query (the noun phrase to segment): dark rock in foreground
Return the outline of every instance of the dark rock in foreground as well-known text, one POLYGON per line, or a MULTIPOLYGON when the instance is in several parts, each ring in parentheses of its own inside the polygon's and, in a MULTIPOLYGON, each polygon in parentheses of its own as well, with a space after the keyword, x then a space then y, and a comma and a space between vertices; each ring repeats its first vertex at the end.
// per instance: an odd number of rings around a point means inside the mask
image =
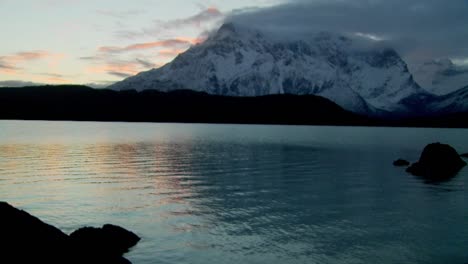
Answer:
POLYGON ((127 250, 137 244, 140 239, 137 235, 118 226, 106 224, 101 228, 88 227, 80 228, 69 235, 74 248, 78 248, 102 260, 108 260, 109 256, 119 257, 129 251, 127 250))
POLYGON ((399 159, 393 162, 394 167, 395 166, 401 167, 405 166, 409 166, 410 164, 410 162, 406 160, 400 159, 399 159))
POLYGON ((456 150, 449 145, 437 143, 433 143, 425 147, 418 162, 411 165, 406 171, 414 175, 423 177, 429 180, 446 180, 451 178, 455 176, 466 164, 460 157, 456 150))
POLYGON ((69 255, 70 248, 66 246, 68 244, 69 238, 65 233, 54 227, 45 223, 24 211, 19 210, 4 202, 0 202, 0 246, 2 254, 0 254, 0 263, 27 263, 28 258, 33 258, 39 260, 43 260, 42 263, 58 263, 61 258, 58 254, 63 255, 69 255))
POLYGON ((0 263, 70 263, 74 264, 83 263, 108 263, 110 264, 131 263, 122 256, 128 249, 137 244, 140 238, 131 232, 117 226, 110 225, 106 225, 102 228, 83 228, 75 231, 70 237, 58 229, 45 223, 24 211, 17 209, 5 202, 0 202, 0 247, 1 251, 0 258, 0 263))

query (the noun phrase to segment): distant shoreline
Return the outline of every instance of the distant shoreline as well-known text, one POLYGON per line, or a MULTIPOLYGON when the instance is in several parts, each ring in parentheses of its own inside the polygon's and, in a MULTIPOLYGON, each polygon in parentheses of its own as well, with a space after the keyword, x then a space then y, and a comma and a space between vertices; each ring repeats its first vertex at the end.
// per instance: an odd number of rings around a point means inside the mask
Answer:
POLYGON ((329 100, 322 97, 311 95, 273 95, 257 97, 234 97, 220 96, 185 90, 166 93, 152 90, 140 92, 132 91, 115 91, 103 89, 94 89, 84 86, 63 85, 65 86, 41 86, 18 88, 0 88, 0 120, 69 121, 161 123, 178 123, 269 125, 292 125, 388 127, 468 128, 468 112, 440 116, 409 118, 399 118, 387 119, 363 116, 345 110, 329 100))
POLYGON ((215 122, 210 123, 206 122, 193 122, 151 121, 128 121, 122 120, 118 121, 100 120, 84 120, 56 119, 52 120, 44 119, 8 119, 0 118, 0 121, 16 121, 20 122, 24 121, 39 122, 57 122, 98 123, 111 123, 144 124, 174 124, 191 125, 189 124, 198 125, 234 125, 257 126, 290 126, 307 127, 312 126, 322 127, 320 126, 329 127, 366 127, 373 128, 371 127, 380 128, 418 128, 422 129, 427 128, 455 129, 468 129, 468 125, 463 127, 464 126, 441 126, 405 125, 404 124, 400 125, 389 124, 363 125, 355 124, 357 125, 329 124, 290 124, 268 123, 237 123, 215 122))

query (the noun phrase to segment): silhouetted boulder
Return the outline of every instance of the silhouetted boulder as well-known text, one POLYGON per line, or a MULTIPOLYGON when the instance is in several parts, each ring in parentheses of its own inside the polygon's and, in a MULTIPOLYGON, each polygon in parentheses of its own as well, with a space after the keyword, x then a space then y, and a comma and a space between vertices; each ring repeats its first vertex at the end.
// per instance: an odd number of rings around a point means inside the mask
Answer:
POLYGON ((70 234, 70 239, 75 247, 90 253, 90 254, 101 259, 107 259, 121 256, 125 253, 132 247, 136 245, 140 239, 136 234, 117 226, 107 224, 101 228, 87 227, 81 228, 70 234))
POLYGON ((0 263, 26 263, 31 258, 42 260, 46 263, 59 263, 62 257, 61 255, 68 253, 68 246, 69 237, 64 233, 58 229, 41 221, 37 218, 24 211, 17 209, 5 202, 0 202, 0 263), (2 261, 2 259, 11 261, 2 261))
POLYGON ((449 179, 456 175, 466 164, 460 157, 456 150, 449 145, 437 143, 433 143, 425 147, 418 162, 411 165, 406 171, 414 175, 423 177, 430 180, 442 180, 449 179))
POLYGON ((468 158, 468 153, 463 153, 465 154, 461 154, 460 156, 466 158, 468 158))
POLYGON ((409 166, 410 164, 410 162, 406 160, 400 159, 399 159, 393 162, 394 167, 395 166, 401 167, 405 166, 409 166))
POLYGON ((44 222, 24 211, 17 209, 5 202, 0 202, 0 263, 67 263, 74 264, 83 263, 96 264, 101 263, 116 264, 131 263, 121 256, 137 243, 140 239, 137 235, 120 227, 112 225, 105 225, 101 228, 96 228, 86 227, 73 232, 70 237, 58 229, 44 222))

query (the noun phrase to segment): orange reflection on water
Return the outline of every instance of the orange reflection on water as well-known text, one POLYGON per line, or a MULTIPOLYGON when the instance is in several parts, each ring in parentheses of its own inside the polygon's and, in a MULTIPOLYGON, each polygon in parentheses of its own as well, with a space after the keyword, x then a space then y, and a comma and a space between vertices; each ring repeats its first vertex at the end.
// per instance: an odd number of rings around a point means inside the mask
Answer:
POLYGON ((134 144, 22 144, 0 145, 0 192, 5 200, 18 200, 19 205, 39 203, 60 203, 67 200, 71 204, 79 204, 81 200, 85 199, 92 203, 108 199, 118 200, 118 204, 129 209, 144 206, 162 206, 170 204, 178 204, 190 207, 190 198, 196 194, 191 183, 192 179, 192 150, 190 146, 176 146, 164 143, 138 143, 134 144), (129 191, 138 193, 142 200, 132 200, 128 195, 129 191))

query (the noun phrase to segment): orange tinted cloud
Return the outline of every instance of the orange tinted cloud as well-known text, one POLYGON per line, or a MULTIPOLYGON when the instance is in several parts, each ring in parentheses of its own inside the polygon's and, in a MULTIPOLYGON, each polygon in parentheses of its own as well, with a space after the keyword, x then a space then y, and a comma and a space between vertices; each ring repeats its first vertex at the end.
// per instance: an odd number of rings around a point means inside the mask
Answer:
POLYGON ((49 52, 43 51, 29 51, 27 52, 19 52, 14 55, 10 56, 12 60, 21 61, 34 60, 50 56, 51 55, 49 52))
POLYGON ((185 41, 191 44, 192 45, 200 44, 201 43, 205 41, 207 39, 203 37, 192 38, 188 37, 180 37, 177 39, 184 41, 185 41))
POLYGON ((10 55, 4 56, 0 56, 0 72, 6 74, 17 74, 22 69, 19 65, 26 62, 42 59, 48 58, 52 58, 52 64, 56 65, 58 62, 65 55, 57 54, 52 54, 46 51, 25 51, 23 52, 18 52, 10 55))
POLYGON ((97 73, 116 72, 121 72, 125 73, 134 74, 138 72, 137 68, 137 64, 129 62, 129 63, 109 64, 90 67, 89 66, 88 71, 91 73, 97 73))
POLYGON ((73 83, 71 82, 73 81, 69 80, 63 78, 55 77, 48 77, 50 78, 46 78, 45 81, 47 83, 73 83))
POLYGON ((147 68, 155 68, 160 66, 158 64, 151 61, 144 60, 142 59, 136 58, 136 60, 142 67, 147 68))
POLYGON ((187 47, 191 45, 200 43, 200 39, 196 38, 188 38, 182 37, 180 38, 176 38, 153 42, 141 43, 134 44, 124 47, 107 46, 101 47, 98 50, 101 52, 113 53, 133 51, 137 50, 148 49, 159 47, 187 47))
POLYGON ((104 73, 109 74, 120 77, 128 77, 136 74, 140 71, 138 62, 108 62, 107 64, 94 66, 87 68, 87 72, 95 74, 100 74, 104 73))
POLYGON ((18 72, 19 68, 16 67, 0 60, 0 73, 4 74, 13 75, 11 74, 16 74, 18 72))

